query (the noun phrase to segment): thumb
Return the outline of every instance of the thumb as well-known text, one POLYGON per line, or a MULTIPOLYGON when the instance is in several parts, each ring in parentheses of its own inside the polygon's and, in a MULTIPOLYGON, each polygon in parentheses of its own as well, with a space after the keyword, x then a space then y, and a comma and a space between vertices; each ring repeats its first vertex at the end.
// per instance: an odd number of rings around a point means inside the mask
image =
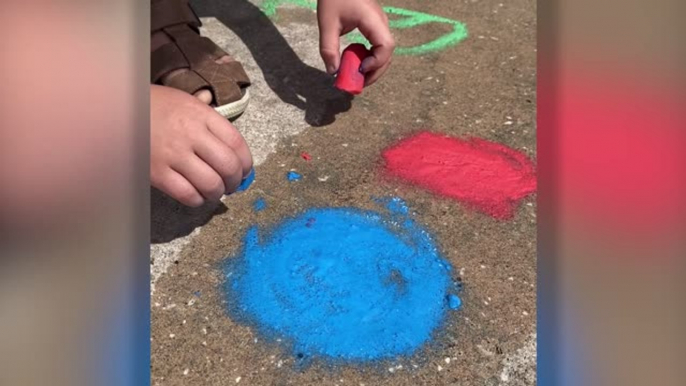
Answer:
POLYGON ((341 28, 339 23, 328 21, 324 21, 319 17, 320 43, 319 41, 320 49, 320 53, 325 65, 327 73, 334 74, 338 69, 340 62, 340 34, 341 28))

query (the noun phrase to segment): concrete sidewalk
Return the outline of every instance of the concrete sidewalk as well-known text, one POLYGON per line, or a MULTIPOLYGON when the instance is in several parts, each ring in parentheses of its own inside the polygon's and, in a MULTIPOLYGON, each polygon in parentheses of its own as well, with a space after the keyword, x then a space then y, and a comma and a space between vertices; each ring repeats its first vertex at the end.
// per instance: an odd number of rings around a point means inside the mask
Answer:
MULTIPOLYGON (((353 100, 331 88, 333 79, 324 73, 318 50, 317 15, 300 0, 280 5, 276 14, 267 18, 257 3, 244 0, 198 1, 196 10, 204 22, 203 32, 243 64, 253 81, 251 105, 236 124, 252 149, 258 178, 247 192, 226 197, 222 204, 192 210, 181 207, 157 192, 152 192, 152 384, 157 385, 361 385, 535 385, 536 277, 536 196, 527 197, 512 219, 503 222, 417 188, 383 178, 379 171, 382 150, 418 130, 435 131, 457 137, 474 136, 501 143, 536 158, 536 18, 534 0, 495 1, 475 0, 426 4, 417 0, 393 0, 382 5, 421 12, 464 23, 470 34, 464 41, 429 52, 398 54, 385 78, 353 100), (342 366, 318 363, 303 368, 295 365, 293 353, 227 317, 220 287, 223 279, 219 263, 239 250, 249 225, 269 226, 308 208, 325 206, 375 209, 372 197, 400 196, 408 203, 414 219, 432 232, 445 256, 458 269, 464 288, 461 294, 463 308, 453 315, 440 340, 405 362, 387 361, 369 366, 342 366), (296 183, 289 182, 284 174, 293 168, 304 177, 296 183), (257 198, 265 199, 267 209, 257 213, 252 206, 257 198), (313 156, 309 163, 300 157, 304 151, 313 156)), ((406 29, 393 29, 399 47, 419 47, 451 31, 452 24, 435 22, 406 29)))

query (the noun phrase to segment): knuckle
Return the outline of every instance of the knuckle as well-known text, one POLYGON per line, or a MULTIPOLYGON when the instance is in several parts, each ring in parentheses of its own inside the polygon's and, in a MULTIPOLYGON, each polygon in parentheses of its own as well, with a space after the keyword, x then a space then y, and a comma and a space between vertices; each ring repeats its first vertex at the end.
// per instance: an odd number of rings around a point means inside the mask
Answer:
POLYGON ((239 178, 242 174, 242 168, 238 159, 234 154, 229 154, 223 159, 223 163, 221 166, 221 176, 225 182, 233 178, 239 178))
POLYGON ((244 139, 231 123, 224 119, 220 117, 217 121, 213 122, 213 129, 221 132, 220 137, 225 144, 232 149, 236 149, 244 145, 244 139))
POLYGON ((224 187, 223 182, 219 176, 215 176, 208 180, 201 189, 202 189, 202 193, 205 198, 209 200, 215 201, 219 199, 224 193, 224 187))
POLYGON ((169 145, 160 151, 161 159, 171 164, 176 160, 178 160, 180 155, 186 155, 190 150, 190 142, 180 139, 176 139, 178 140, 170 141, 169 145))
POLYGON ((235 157, 235 153, 242 150, 244 145, 242 138, 238 137, 238 138, 232 136, 225 139, 225 145, 229 148, 225 148, 222 154, 223 158, 227 159, 227 163, 235 157))
POLYGON ((218 177, 214 178, 210 186, 210 194, 213 199, 219 199, 224 193, 224 184, 222 179, 218 177))
POLYGON ((244 146, 245 142, 241 135, 238 133, 239 132, 232 127, 228 130, 227 140, 227 144, 230 148, 235 150, 244 146))
POLYGON ((252 155, 248 153, 248 157, 247 162, 242 165, 243 167, 243 169, 242 169, 245 174, 249 173, 250 171, 253 167, 253 162, 252 155))
POLYGON ((177 199, 182 203, 188 206, 197 207, 203 204, 203 200, 190 186, 181 187, 177 188, 176 195, 177 199))
POLYGON ((192 148, 192 144, 197 143, 203 136, 204 130, 200 124, 194 123, 187 123, 184 128, 184 133, 183 137, 179 138, 176 144, 177 146, 177 152, 181 148, 192 148))
POLYGON ((243 171, 239 161, 236 157, 230 157, 230 159, 227 163, 227 167, 226 169, 227 173, 227 177, 243 176, 242 175, 243 171))
POLYGON ((336 55, 337 53, 337 51, 330 47, 326 46, 320 48, 320 52, 321 56, 326 57, 331 57, 336 55))

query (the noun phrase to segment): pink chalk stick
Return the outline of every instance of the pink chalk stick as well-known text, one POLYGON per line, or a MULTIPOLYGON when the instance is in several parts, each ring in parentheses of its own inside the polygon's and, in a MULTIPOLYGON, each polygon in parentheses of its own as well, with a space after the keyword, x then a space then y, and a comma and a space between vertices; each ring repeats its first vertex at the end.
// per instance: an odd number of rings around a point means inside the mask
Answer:
POLYGON ((354 95, 360 94, 364 86, 365 76, 359 71, 362 61, 371 54, 364 45, 355 43, 350 45, 343 51, 340 65, 337 77, 334 86, 341 90, 354 95))

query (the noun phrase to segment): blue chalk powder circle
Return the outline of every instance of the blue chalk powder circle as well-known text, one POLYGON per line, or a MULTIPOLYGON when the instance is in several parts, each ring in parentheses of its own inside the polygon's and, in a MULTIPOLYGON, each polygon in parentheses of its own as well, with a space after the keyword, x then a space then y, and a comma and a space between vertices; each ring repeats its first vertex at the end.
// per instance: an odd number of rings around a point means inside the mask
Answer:
POLYGON ((227 259, 225 267, 227 301, 232 317, 256 327, 263 335, 289 343, 298 355, 348 361, 368 361, 410 355, 424 345, 443 321, 448 307, 446 299, 450 282, 450 264, 441 257, 429 234, 398 209, 392 216, 383 216, 377 213, 343 208, 311 209, 282 223, 260 237, 256 226, 248 230, 243 250, 237 257, 227 259))

